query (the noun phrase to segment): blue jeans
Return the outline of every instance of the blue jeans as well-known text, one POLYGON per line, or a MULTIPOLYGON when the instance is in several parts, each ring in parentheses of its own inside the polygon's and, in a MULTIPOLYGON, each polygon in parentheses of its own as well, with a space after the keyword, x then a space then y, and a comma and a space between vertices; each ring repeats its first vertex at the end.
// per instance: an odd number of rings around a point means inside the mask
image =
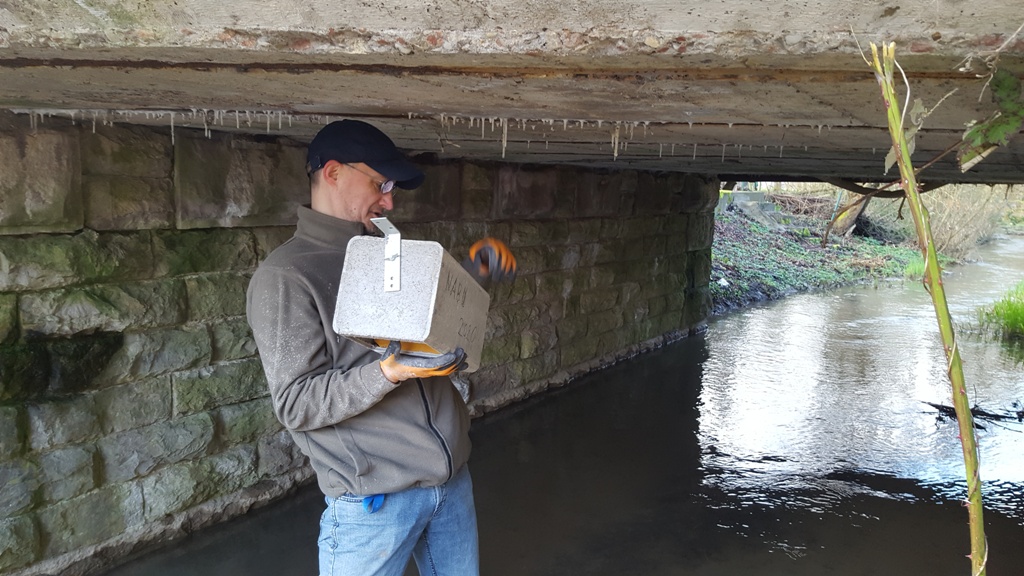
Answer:
POLYGON ((380 509, 370 514, 364 506, 363 496, 347 495, 326 498, 327 506, 320 521, 319 552, 320 576, 402 576, 410 555, 414 558, 421 576, 478 576, 479 570, 478 535, 471 480, 468 466, 464 466, 451 480, 440 486, 424 488, 416 487, 386 495, 380 509))

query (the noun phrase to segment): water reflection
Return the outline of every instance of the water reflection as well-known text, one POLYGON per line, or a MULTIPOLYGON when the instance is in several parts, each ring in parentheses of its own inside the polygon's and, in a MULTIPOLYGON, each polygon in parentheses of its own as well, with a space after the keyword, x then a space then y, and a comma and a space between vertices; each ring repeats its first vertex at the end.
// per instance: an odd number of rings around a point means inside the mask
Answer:
MULTIPOLYGON (((700 405, 700 435, 705 484, 712 494, 726 495, 724 507, 801 510, 813 514, 858 515, 849 503, 861 497, 957 505, 965 496, 964 467, 956 423, 924 403, 951 404, 945 360, 930 299, 920 283, 908 282, 881 288, 857 287, 830 294, 800 295, 712 322, 707 337, 710 356, 703 366, 700 405)), ((1023 424, 1014 421, 980 422, 986 429, 978 430, 985 508, 1024 526, 1024 459, 1023 424)), ((972 318, 978 307, 993 301, 1024 276, 1024 240, 1009 240, 982 252, 983 262, 954 270, 945 280, 951 309, 962 325, 972 318)), ((1024 377, 1018 357, 999 344, 962 336, 959 343, 971 402, 996 413, 1024 399, 1024 377)), ((791 554, 794 544, 780 541, 777 549, 791 554)))

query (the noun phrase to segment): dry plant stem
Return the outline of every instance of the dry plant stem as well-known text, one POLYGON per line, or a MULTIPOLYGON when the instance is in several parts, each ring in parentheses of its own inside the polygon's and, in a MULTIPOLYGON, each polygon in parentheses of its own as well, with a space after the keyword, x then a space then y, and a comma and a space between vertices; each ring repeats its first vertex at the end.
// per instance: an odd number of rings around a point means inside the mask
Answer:
POLYGON ((965 466, 968 492, 966 503, 969 515, 972 576, 984 576, 988 555, 983 520, 983 512, 979 466, 979 455, 959 351, 956 342, 931 231, 927 212, 921 200, 903 128, 894 83, 895 43, 882 46, 883 57, 880 63, 877 46, 872 44, 872 66, 880 86, 888 117, 888 125, 908 202, 914 221, 926 266, 924 282, 933 302, 947 359, 948 374, 952 387, 953 404, 957 417, 965 466))

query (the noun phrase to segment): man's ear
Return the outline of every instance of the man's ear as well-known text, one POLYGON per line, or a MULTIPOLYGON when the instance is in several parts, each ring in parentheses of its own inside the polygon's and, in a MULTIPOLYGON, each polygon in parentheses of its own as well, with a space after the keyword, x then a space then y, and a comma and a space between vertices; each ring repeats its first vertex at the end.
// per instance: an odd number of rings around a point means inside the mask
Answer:
POLYGON ((322 170, 322 176, 329 184, 336 184, 338 180, 341 176, 341 172, 344 167, 343 164, 335 160, 329 160, 324 166, 322 170))

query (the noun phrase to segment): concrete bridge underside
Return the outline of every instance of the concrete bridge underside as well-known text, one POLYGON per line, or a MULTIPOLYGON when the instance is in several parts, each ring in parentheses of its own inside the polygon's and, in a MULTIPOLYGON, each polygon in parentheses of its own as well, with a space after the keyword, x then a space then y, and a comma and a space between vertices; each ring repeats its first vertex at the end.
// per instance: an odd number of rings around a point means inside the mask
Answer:
MULTIPOLYGON (((275 0, 253 3, 207 0, 24 0, 0 3, 0 111, 0 121, 24 114, 41 123, 55 117, 82 123, 124 123, 283 135, 306 141, 328 119, 351 116, 376 122, 408 150, 434 157, 716 174, 723 180, 843 179, 861 182, 894 181, 897 170, 884 171, 884 160, 890 144, 882 101, 874 75, 860 55, 870 42, 894 42, 910 87, 910 101, 934 108, 918 134, 914 161, 920 166, 959 142, 968 122, 985 119, 996 110, 985 84, 993 65, 1024 77, 1024 17, 1015 1, 969 2, 961 0, 760 1, 574 0, 447 0, 316 3, 275 0)), ((1024 181, 1024 143, 1016 137, 972 170, 962 173, 950 153, 930 167, 922 179, 933 182, 1015 183, 1024 181)))

